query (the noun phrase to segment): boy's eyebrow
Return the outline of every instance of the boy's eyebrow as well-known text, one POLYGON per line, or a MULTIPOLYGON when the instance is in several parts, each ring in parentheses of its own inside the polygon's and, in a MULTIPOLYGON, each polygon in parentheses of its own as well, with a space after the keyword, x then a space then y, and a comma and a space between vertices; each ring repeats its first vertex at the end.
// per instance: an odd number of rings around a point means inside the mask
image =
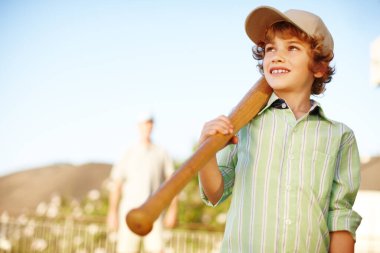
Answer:
POLYGON ((292 41, 288 41, 288 43, 293 43, 302 44, 302 41, 298 40, 290 40, 292 41))
MULTIPOLYGON (((294 36, 291 37, 286 38, 282 38, 282 40, 286 41, 288 43, 301 43, 305 42, 300 39, 294 36)), ((266 41, 266 44, 275 44, 275 40, 269 40, 271 41, 266 41)))
POLYGON ((294 45, 295 44, 300 46, 305 47, 306 45, 304 41, 298 39, 296 40, 290 39, 292 40, 287 41, 287 44, 292 45, 294 45))
MULTIPOLYGON (((281 37, 282 40, 286 42, 286 43, 291 45, 292 44, 296 44, 302 46, 306 46, 307 42, 295 36, 290 36, 288 37, 284 37, 286 38, 281 37)), ((264 48, 268 46, 276 46, 276 42, 274 38, 273 40, 269 40, 265 42, 265 44, 264 48)))
POLYGON ((298 44, 302 44, 305 42, 299 39, 295 39, 293 38, 287 41, 289 44, 295 43, 298 44))

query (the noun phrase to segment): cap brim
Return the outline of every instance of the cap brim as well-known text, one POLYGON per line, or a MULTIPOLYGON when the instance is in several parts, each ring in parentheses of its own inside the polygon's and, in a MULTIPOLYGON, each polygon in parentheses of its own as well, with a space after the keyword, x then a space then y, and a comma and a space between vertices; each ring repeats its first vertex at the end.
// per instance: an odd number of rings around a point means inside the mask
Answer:
POLYGON ((281 12, 274 8, 267 6, 260 6, 251 12, 246 19, 245 26, 246 32, 249 38, 256 44, 260 42, 264 41, 266 29, 276 22, 285 21, 289 22, 295 25, 292 21, 281 12))

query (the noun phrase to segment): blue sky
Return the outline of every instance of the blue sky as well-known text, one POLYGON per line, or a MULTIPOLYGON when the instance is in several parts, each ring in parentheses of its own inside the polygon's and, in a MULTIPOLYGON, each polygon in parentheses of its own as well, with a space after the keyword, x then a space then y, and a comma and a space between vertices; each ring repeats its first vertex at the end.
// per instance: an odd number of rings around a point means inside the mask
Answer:
POLYGON ((316 98, 321 103, 328 117, 345 123, 354 130, 362 156, 380 154, 380 118, 377 110, 380 97, 380 90, 370 83, 370 43, 380 36, 379 0, 359 1, 300 1, 248 1, 244 0, 230 1, 143 1, 4 1, 0 3, 0 174, 56 163, 115 162, 130 144, 137 140, 136 118, 141 111, 152 110, 156 116, 155 142, 165 146, 175 159, 182 160, 189 157, 204 122, 231 110, 259 77, 255 62, 251 55, 252 44, 244 32, 244 21, 250 11, 260 5, 269 5, 284 11, 292 8, 308 10, 322 17, 334 37, 336 74, 323 96, 316 98))

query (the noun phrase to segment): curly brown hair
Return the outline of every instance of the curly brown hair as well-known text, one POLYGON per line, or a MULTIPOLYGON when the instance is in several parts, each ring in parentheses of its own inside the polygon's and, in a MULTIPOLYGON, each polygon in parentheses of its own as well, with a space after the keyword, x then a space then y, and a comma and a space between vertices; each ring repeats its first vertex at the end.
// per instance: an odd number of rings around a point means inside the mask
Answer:
POLYGON ((265 36, 265 41, 260 42, 252 48, 253 56, 255 59, 259 61, 257 65, 262 75, 263 73, 263 61, 265 54, 265 48, 266 44, 272 41, 276 35, 285 38, 294 36, 303 41, 309 44, 311 49, 311 56, 312 60, 309 69, 314 73, 321 71, 324 74, 319 78, 315 78, 311 88, 311 94, 316 95, 322 94, 325 90, 326 84, 330 82, 332 78, 332 76, 335 72, 335 68, 330 66, 329 65, 332 60, 334 56, 333 52, 331 51, 327 53, 323 53, 323 38, 317 37, 319 38, 312 37, 307 34, 289 22, 283 21, 274 24, 267 29, 265 36))

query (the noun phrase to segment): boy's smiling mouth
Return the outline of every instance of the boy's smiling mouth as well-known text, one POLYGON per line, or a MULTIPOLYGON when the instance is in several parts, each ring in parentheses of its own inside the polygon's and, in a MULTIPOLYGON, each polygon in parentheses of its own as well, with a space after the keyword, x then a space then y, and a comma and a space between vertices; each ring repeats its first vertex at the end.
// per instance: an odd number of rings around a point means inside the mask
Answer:
POLYGON ((271 68, 270 71, 271 74, 279 74, 288 73, 291 71, 285 68, 271 68))

